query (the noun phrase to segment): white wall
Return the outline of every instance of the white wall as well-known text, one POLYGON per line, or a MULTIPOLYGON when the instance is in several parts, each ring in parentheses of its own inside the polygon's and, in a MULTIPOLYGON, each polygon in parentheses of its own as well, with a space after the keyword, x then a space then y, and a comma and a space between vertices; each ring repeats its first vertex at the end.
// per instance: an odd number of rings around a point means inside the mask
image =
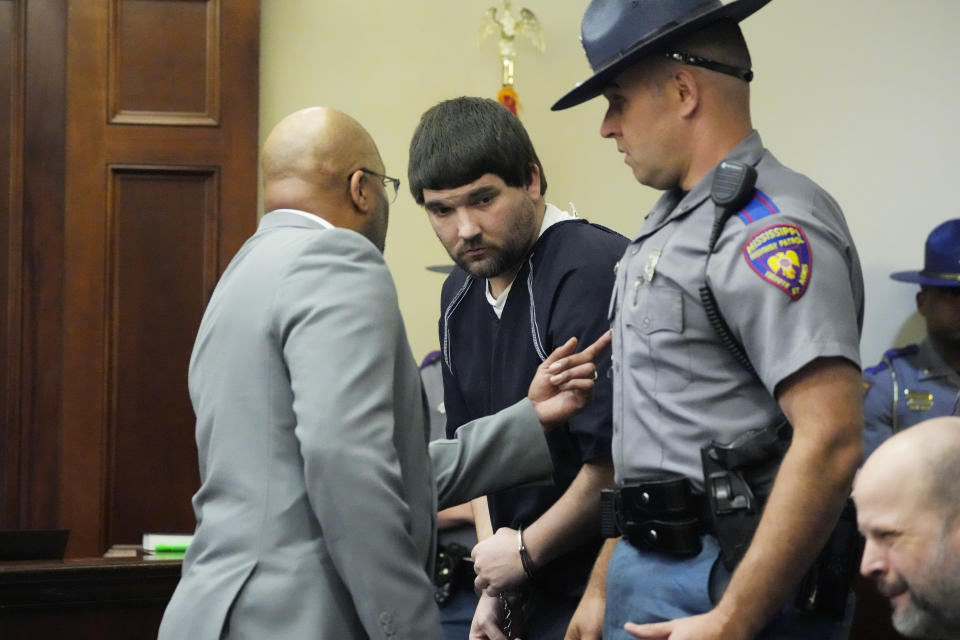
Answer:
MULTIPOLYGON (((889 272, 921 267, 925 235, 939 222, 960 215, 942 189, 960 165, 958 120, 953 113, 960 100, 957 78, 960 48, 951 32, 960 22, 960 2, 952 0, 775 0, 742 24, 754 58, 753 118, 766 143, 785 163, 817 180, 840 201, 858 245, 866 279, 867 303, 862 348, 865 364, 873 364, 888 347, 917 338, 922 326, 913 312, 914 286, 888 280, 889 272)), ((405 186, 408 142, 421 113, 440 100, 461 95, 495 96, 499 83, 499 60, 491 39, 476 48, 475 37, 482 12, 499 0, 352 0, 348 3, 313 0, 262 0, 260 140, 278 120, 294 110, 317 103, 337 107, 356 117, 376 138, 389 174, 403 179, 400 196, 392 208, 386 255, 395 280, 415 356, 435 348, 440 276, 424 268, 449 260, 405 186)), ((637 184, 611 142, 599 138, 602 98, 564 112, 552 113, 548 106, 589 72, 579 41, 579 22, 588 0, 514 0, 514 8, 530 7, 543 23, 548 52, 542 55, 524 42, 519 47, 516 82, 522 105, 520 114, 537 148, 549 180, 548 199, 561 206, 572 200, 582 215, 632 236, 658 193, 637 184)))

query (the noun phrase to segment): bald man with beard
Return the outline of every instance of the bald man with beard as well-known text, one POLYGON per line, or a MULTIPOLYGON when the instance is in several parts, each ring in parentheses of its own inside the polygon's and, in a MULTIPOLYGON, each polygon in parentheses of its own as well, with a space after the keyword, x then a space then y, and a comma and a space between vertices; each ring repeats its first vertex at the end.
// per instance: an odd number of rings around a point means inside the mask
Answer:
POLYGON ((588 400, 595 370, 590 360, 603 345, 601 341, 573 355, 574 340, 554 352, 532 381, 528 398, 471 427, 456 440, 427 445, 429 419, 417 367, 407 341, 392 280, 382 257, 391 197, 396 189, 369 134, 352 117, 320 107, 298 111, 277 124, 261 151, 266 215, 223 273, 204 314, 189 364, 189 389, 195 413, 201 487, 192 499, 198 527, 183 561, 182 578, 166 610, 159 632, 160 640, 265 638, 280 639, 442 638, 429 577, 434 557, 437 510, 514 484, 548 478, 552 467, 543 429, 566 420, 588 400), (518 432, 526 444, 515 446, 518 432))
POLYGON ((894 627, 904 636, 929 640, 955 640, 960 638, 960 482, 960 418, 948 417, 928 420, 895 435, 884 443, 868 458, 856 479, 853 495, 857 507, 859 527, 867 540, 861 564, 861 574, 874 580, 881 593, 890 600, 894 627))

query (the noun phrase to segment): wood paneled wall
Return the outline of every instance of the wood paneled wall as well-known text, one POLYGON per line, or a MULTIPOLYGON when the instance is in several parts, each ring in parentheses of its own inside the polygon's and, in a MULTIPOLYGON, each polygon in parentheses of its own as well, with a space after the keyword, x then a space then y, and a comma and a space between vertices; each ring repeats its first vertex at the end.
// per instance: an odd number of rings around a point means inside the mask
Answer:
POLYGON ((5 320, 0 338, 0 499, 0 528, 70 528, 69 556, 97 555, 114 543, 137 542, 144 531, 190 531, 194 523, 189 500, 199 483, 186 376, 190 349, 208 296, 229 259, 255 227, 259 9, 258 0, 0 0, 0 153, 10 160, 0 170, 5 208, 0 212, 0 312, 5 320))

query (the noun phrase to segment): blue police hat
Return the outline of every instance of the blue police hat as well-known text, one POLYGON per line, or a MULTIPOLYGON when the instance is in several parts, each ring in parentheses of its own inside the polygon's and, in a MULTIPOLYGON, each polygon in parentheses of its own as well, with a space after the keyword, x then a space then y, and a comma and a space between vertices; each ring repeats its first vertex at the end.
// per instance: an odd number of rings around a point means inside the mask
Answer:
POLYGON ((592 0, 585 13, 581 25, 581 41, 594 74, 560 99, 552 106, 552 110, 562 110, 579 104, 599 95, 608 83, 631 64, 680 38, 721 19, 740 21, 767 4, 771 0, 736 0, 724 2, 720 0, 592 0))
POLYGON ((960 219, 951 219, 939 225, 931 231, 927 238, 925 246, 925 257, 923 270, 897 272, 890 275, 893 280, 917 283, 924 285, 946 287, 960 287, 960 219))

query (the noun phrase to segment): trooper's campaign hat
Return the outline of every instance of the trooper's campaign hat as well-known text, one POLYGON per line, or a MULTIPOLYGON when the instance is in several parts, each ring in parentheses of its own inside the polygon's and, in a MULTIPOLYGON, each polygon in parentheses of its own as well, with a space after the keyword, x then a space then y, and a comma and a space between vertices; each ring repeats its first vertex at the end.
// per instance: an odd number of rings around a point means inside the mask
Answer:
POLYGON ((951 219, 935 227, 928 235, 925 246, 924 269, 917 271, 908 271, 896 272, 890 275, 892 279, 900 281, 917 283, 923 285, 946 287, 960 287, 960 219, 951 219))
MULTIPOLYGON (((591 0, 581 23, 581 41, 594 74, 552 105, 552 110, 562 110, 579 104, 599 95, 608 83, 631 64, 652 53, 663 51, 673 42, 713 22, 724 19, 739 22, 766 4, 771 0, 734 0, 724 2, 720 0, 591 0)), ((752 71, 727 68, 740 72, 739 76, 748 81, 752 76, 752 71)))

